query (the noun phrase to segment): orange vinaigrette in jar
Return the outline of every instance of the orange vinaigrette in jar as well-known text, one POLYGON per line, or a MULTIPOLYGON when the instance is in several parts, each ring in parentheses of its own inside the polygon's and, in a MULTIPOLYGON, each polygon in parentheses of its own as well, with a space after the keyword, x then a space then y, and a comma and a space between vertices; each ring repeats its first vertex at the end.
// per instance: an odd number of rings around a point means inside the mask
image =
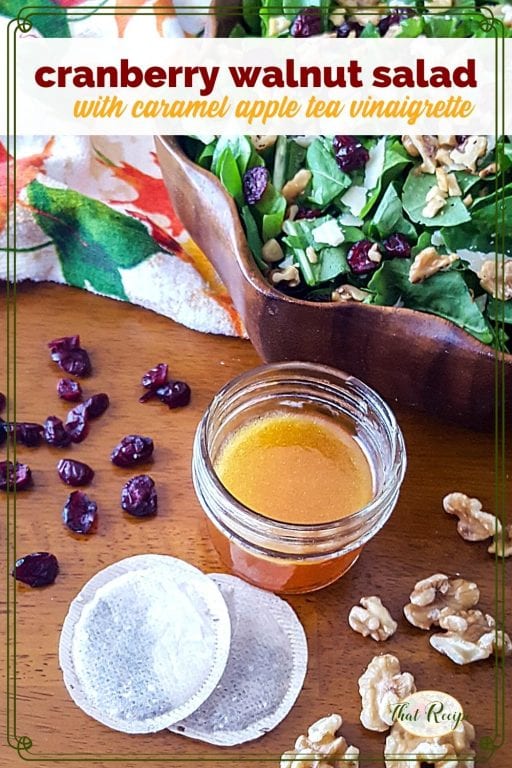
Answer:
POLYGON ((395 506, 406 465, 403 438, 391 411, 376 393, 353 377, 330 368, 307 363, 277 363, 250 371, 229 382, 215 397, 197 428, 192 465, 194 486, 207 518, 210 536, 224 563, 232 572, 261 587, 277 592, 292 593, 309 592, 334 582, 354 564, 363 545, 383 526, 395 506))

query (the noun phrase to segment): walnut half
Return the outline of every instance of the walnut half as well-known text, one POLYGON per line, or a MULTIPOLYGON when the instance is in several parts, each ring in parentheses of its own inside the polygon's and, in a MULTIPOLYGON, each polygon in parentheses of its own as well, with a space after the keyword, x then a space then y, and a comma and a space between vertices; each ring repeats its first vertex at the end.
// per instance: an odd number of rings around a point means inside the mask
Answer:
POLYGON ((459 520, 457 526, 457 530, 461 537, 468 541, 481 541, 501 533, 501 524, 495 515, 483 511, 481 502, 478 499, 469 497, 465 494, 458 492, 453 492, 444 497, 443 502, 443 507, 446 513, 457 516, 459 520))
POLYGON ((489 259, 483 262, 479 274, 480 284, 483 289, 495 298, 506 301, 512 299, 512 259, 506 259, 497 261, 489 259))
POLYGON ((420 282, 430 277, 443 269, 448 267, 459 258, 457 254, 440 255, 434 247, 430 246, 420 251, 415 257, 409 271, 409 281, 412 283, 420 282))
POLYGON ((409 672, 401 673, 399 660, 393 654, 384 654, 373 658, 366 670, 359 679, 359 690, 362 701, 362 710, 359 718, 364 727, 373 731, 386 731, 393 724, 392 713, 393 707, 410 694, 416 691, 414 678, 409 672))
POLYGON ((318 720, 309 727, 307 735, 299 736, 295 743, 294 750, 286 752, 281 756, 280 768, 336 768, 341 765, 345 768, 359 768, 359 748, 348 745, 344 736, 335 736, 342 723, 342 717, 338 714, 332 714, 318 720))
POLYGON ((446 574, 438 573, 418 582, 410 596, 410 603, 404 607, 404 613, 408 621, 415 626, 427 630, 433 625, 438 625, 442 616, 453 615, 473 607, 479 601, 480 593, 476 584, 461 578, 449 578, 446 574))
POLYGON ((413 735, 405 730, 397 720, 386 739, 384 754, 386 768, 397 768, 397 761, 407 755, 407 760, 401 764, 410 768, 422 768, 426 763, 433 768, 473 768, 475 752, 472 747, 475 737, 475 729, 468 721, 463 720, 456 728, 444 735, 430 738, 413 735))
POLYGON ((508 635, 501 630, 497 630, 495 621, 493 617, 478 610, 461 611, 458 615, 448 615, 441 618, 439 624, 447 632, 431 635, 430 643, 434 649, 447 656, 455 663, 461 665, 488 658, 491 654, 500 655, 509 655, 512 651, 512 643, 508 635))
POLYGON ((348 621, 351 628, 365 637, 370 636, 377 641, 384 641, 393 635, 396 631, 398 625, 394 620, 387 609, 382 603, 379 597, 374 596, 360 598, 360 606, 353 606, 349 612, 348 621))

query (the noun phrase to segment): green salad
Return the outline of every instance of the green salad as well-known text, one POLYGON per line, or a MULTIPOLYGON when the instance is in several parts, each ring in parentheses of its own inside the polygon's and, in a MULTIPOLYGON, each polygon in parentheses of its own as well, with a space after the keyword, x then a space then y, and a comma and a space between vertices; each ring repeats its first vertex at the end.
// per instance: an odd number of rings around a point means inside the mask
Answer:
POLYGON ((406 307, 447 318, 484 343, 508 352, 507 325, 512 323, 512 145, 510 139, 479 136, 277 136, 195 137, 181 139, 188 157, 215 174, 237 204, 254 259, 271 284, 292 296, 313 301, 359 301, 371 304, 406 307))
POLYGON ((332 0, 242 0, 242 21, 237 23, 230 32, 231 37, 255 36, 260 37, 309 37, 322 34, 340 37, 360 37, 364 38, 391 37, 477 38, 494 36, 494 31, 481 23, 483 16, 476 12, 483 7, 491 8, 494 14, 505 22, 505 36, 512 36, 512 5, 482 0, 402 0, 396 3, 392 0, 376 3, 371 0, 356 0, 352 3, 336 2, 332 0))

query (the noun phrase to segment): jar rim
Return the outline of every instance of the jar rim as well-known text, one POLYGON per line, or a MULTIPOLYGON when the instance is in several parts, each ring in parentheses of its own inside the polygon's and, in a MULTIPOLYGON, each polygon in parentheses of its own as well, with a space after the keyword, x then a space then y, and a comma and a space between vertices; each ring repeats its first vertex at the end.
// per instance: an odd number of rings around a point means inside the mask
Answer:
POLYGON ((372 517, 387 498, 392 495, 401 484, 406 470, 406 451, 402 432, 390 407, 377 392, 355 376, 330 366, 304 361, 284 361, 260 365, 243 372, 229 381, 219 390, 210 403, 198 425, 197 436, 201 453, 212 482, 218 492, 224 494, 235 509, 245 517, 247 522, 251 521, 257 524, 270 525, 280 534, 335 532, 340 527, 344 528, 372 517), (208 424, 214 413, 216 405, 227 396, 241 390, 246 382, 256 379, 261 374, 292 372, 308 374, 307 380, 313 383, 321 383, 318 375, 328 376, 348 385, 356 386, 362 394, 367 395, 372 405, 378 406, 380 418, 385 420, 389 437, 389 444, 392 450, 392 470, 385 479, 380 489, 367 504, 350 514, 327 522, 315 523, 292 523, 281 521, 260 513, 247 506, 233 496, 220 480, 214 468, 207 442, 208 424))

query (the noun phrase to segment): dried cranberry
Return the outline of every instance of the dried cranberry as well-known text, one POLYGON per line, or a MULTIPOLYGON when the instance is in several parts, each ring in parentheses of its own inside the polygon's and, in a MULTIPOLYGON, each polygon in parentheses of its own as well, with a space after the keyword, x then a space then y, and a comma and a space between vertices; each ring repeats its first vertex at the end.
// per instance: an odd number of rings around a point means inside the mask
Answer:
POLYGON ((306 208, 299 208, 299 209, 295 217, 296 220, 303 219, 309 219, 307 220, 318 218, 324 215, 320 209, 306 208))
POLYGON ((77 443, 82 442, 87 437, 89 430, 89 426, 86 413, 83 408, 83 403, 70 410, 65 421, 65 428, 70 436, 72 442, 77 443))
POLYGON ((35 447, 40 444, 43 431, 43 426, 37 423, 27 422, 10 423, 7 428, 8 428, 12 437, 14 436, 17 443, 30 447, 35 447))
POLYGON ((189 404, 191 396, 191 391, 189 386, 183 381, 172 381, 157 389, 156 393, 160 400, 166 404, 171 409, 185 406, 189 404))
POLYGON ((383 245, 387 255, 391 257, 404 258, 409 258, 411 251, 411 246, 403 234, 399 233, 392 233, 383 243, 383 245))
POLYGON ((62 518, 65 525, 72 531, 79 534, 89 534, 97 518, 97 506, 83 491, 73 491, 69 496, 63 509, 62 518))
POLYGON ((408 7, 394 10, 390 15, 386 16, 379 21, 377 25, 380 35, 384 36, 391 26, 397 25, 408 18, 415 15, 414 11, 408 7))
POLYGON ((359 38, 364 28, 362 25, 357 22, 353 21, 346 21, 338 27, 337 26, 336 35, 337 38, 347 38, 350 36, 359 38), (356 33, 352 35, 351 33, 356 33))
POLYGON ((36 552, 18 559, 12 572, 15 579, 31 587, 43 587, 51 584, 54 582, 59 571, 59 567, 57 559, 54 555, 46 552, 36 552))
POLYGON ((378 262, 371 260, 368 256, 369 251, 375 244, 368 240, 362 240, 352 245, 347 254, 347 260, 352 270, 356 274, 364 274, 373 271, 379 266, 378 262))
POLYGON ((124 437, 118 445, 113 450, 111 456, 111 461, 116 465, 122 467, 129 467, 147 461, 153 453, 154 446, 152 438, 135 435, 129 435, 124 437))
POLYGON ((52 360, 59 362, 61 358, 67 354, 72 350, 80 347, 80 338, 77 334, 72 336, 61 337, 48 342, 48 349, 50 349, 52 360))
POLYGON ((163 385, 167 382, 168 374, 168 365, 164 363, 158 363, 156 366, 149 370, 142 376, 141 383, 143 387, 154 390, 163 385))
POLYGON ((44 440, 50 445, 57 447, 66 447, 71 441, 71 436, 65 428, 62 420, 55 416, 49 416, 46 420, 44 426, 44 440))
POLYGON ((68 485, 76 487, 86 485, 90 483, 94 476, 94 471, 88 464, 71 459, 61 459, 57 465, 57 471, 61 480, 68 485))
POLYGON ((6 423, 1 417, 0 420, 0 447, 6 441, 8 432, 8 428, 6 423))
POLYGON ((79 383, 70 379, 63 378, 58 381, 57 388, 58 396, 65 401, 74 402, 79 401, 82 395, 81 387, 79 383))
POLYGON ((31 470, 27 465, 16 462, 15 464, 9 461, 2 461, 0 464, 0 490, 13 490, 15 487, 17 491, 26 489, 31 483, 31 470))
POLYGON ((293 21, 290 30, 290 35, 293 37, 305 38, 322 33, 322 17, 321 10, 317 7, 307 7, 299 13, 297 15, 293 21))
POLYGON ((140 475, 132 478, 126 483, 122 490, 121 497, 121 505, 123 510, 128 513, 137 517, 143 517, 156 514, 157 510, 157 496, 154 481, 147 475, 140 475))
POLYGON ((78 376, 86 376, 90 374, 92 369, 91 366, 90 359, 86 350, 81 348, 77 348, 70 351, 58 360, 59 367, 71 375, 78 376))
POLYGON ((355 136, 346 136, 336 135, 333 139, 333 146, 336 162, 340 169, 345 172, 357 170, 364 167, 369 158, 369 152, 359 141, 355 136))
POLYGON ((83 412, 86 418, 96 418, 102 415, 109 406, 110 402, 107 393, 98 393, 87 399, 82 405, 83 412))
POLYGON ((243 177, 243 184, 244 196, 247 203, 251 205, 258 203, 263 197, 269 182, 269 172, 264 166, 256 166, 246 171, 243 177))
POLYGON ((6 399, 5 395, 1 392, 0 393, 0 412, 1 412, 5 409, 6 403, 6 399))

